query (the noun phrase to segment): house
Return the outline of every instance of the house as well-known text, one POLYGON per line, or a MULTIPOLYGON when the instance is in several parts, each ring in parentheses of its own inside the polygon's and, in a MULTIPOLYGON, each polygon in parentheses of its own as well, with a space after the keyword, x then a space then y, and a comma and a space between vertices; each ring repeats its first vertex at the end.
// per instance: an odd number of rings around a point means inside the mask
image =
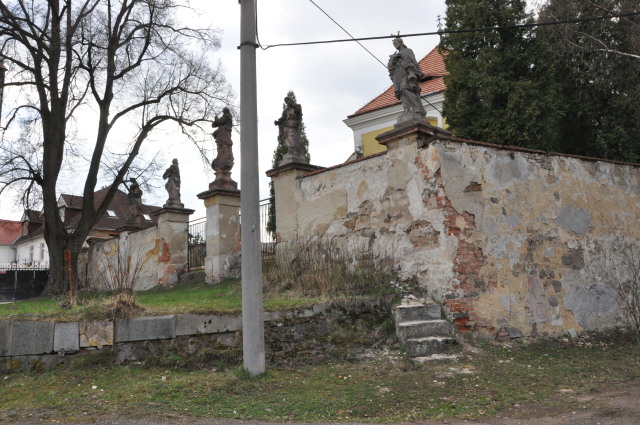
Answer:
MULTIPOLYGON (((26 210, 20 222, 20 232, 17 239, 12 244, 15 251, 15 256, 13 260, 20 264, 48 268, 49 260, 48 250, 44 237, 44 218, 42 212, 31 210, 26 210)), ((89 233, 88 238, 107 239, 114 235, 129 222, 131 217, 128 195, 124 192, 118 189, 106 212, 98 221, 89 233)), ((58 207, 60 211, 60 215, 67 229, 74 229, 80 219, 83 197, 74 195, 62 194, 58 200, 58 207)), ((149 224, 157 224, 157 219, 152 213, 161 207, 146 205, 142 205, 142 210, 145 222, 149 224)), ((108 186, 95 192, 95 204, 99 205, 107 194, 108 186)))
POLYGON ((15 260, 16 256, 16 251, 13 243, 21 236, 22 228, 21 223, 17 221, 5 220, 0 219, 0 264, 5 263, 9 263, 15 260))
MULTIPOLYGON (((402 109, 401 101, 395 98, 393 84, 388 89, 363 106, 344 120, 345 124, 352 129, 354 136, 354 148, 358 156, 367 156, 384 151, 386 147, 378 143, 375 139, 377 135, 392 129, 402 109)), ((447 74, 443 56, 436 47, 418 62, 424 76, 420 82, 421 94, 427 114, 427 121, 432 125, 439 127, 445 127, 441 112, 444 99, 444 93, 446 88, 443 77, 447 74)))

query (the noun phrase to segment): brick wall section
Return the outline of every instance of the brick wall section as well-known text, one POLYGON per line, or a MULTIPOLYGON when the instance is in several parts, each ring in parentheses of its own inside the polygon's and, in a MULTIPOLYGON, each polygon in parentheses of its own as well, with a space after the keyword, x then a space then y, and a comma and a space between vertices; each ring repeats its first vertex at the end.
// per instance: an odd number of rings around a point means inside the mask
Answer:
MULTIPOLYGON (((453 267, 456 277, 455 281, 450 282, 449 288, 445 291, 444 306, 457 328, 464 333, 474 330, 483 330, 487 333, 493 333, 495 330, 493 325, 480 319, 474 309, 474 299, 478 297, 481 291, 486 289, 487 283, 479 277, 479 273, 485 262, 485 257, 479 247, 463 240, 470 237, 475 227, 475 217, 467 212, 460 213, 454 209, 450 201, 444 193, 444 189, 441 179, 440 170, 433 175, 437 182, 438 192, 430 195, 435 198, 437 208, 443 210, 445 219, 444 224, 447 234, 458 238, 458 245, 453 267)), ((474 181, 463 192, 482 192, 482 186, 474 181)), ((423 176, 428 175, 425 166, 423 170, 423 176)))

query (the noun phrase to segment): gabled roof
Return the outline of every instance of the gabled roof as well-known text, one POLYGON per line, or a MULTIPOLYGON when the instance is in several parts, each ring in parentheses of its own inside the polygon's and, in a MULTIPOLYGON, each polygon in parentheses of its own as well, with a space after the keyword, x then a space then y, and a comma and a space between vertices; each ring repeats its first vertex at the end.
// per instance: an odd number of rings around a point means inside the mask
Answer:
MULTIPOLYGON (((130 215, 128 195, 118 188, 107 210, 114 212, 115 216, 105 213, 97 222, 92 229, 112 231, 124 226, 130 219, 130 215)), ((65 221, 65 227, 75 227, 80 219, 81 213, 81 208, 83 197, 72 195, 60 195, 67 206, 65 221)), ((150 223, 157 223, 157 218, 151 214, 162 207, 147 205, 142 204, 142 212, 149 215, 151 219, 150 223)), ((99 190, 94 193, 94 204, 97 208, 105 197, 110 187, 106 187, 99 190)))
MULTIPOLYGON (((446 86, 444 82, 443 76, 447 74, 443 56, 436 47, 419 61, 420 68, 425 76, 420 82, 421 92, 421 96, 433 93, 437 93, 445 90, 446 86)), ((393 85, 352 114, 347 117, 350 118, 357 116, 376 110, 395 105, 400 104, 400 101, 395 97, 393 85)))
MULTIPOLYGON (((122 227, 131 219, 128 200, 128 195, 118 188, 107 210, 112 211, 115 215, 111 215, 107 212, 99 219, 92 229, 110 232, 122 227)), ((70 228, 75 228, 80 220, 83 196, 61 194, 58 203, 59 206, 65 206, 65 227, 70 228)), ((150 219, 148 223, 157 224, 157 217, 151 214, 162 207, 147 205, 142 204, 142 212, 149 215, 150 219)), ((14 242, 18 243, 44 234, 44 227, 40 226, 28 234, 20 237, 14 242)), ((105 197, 109 189, 109 186, 99 190, 94 193, 94 204, 97 208, 105 197)), ((37 212, 28 209, 24 215, 29 218, 37 212)), ((38 221, 40 213, 37 213, 38 221)))
POLYGON ((27 209, 24 213, 21 221, 27 221, 31 223, 42 223, 41 214, 41 212, 36 210, 27 209))
POLYGON ((5 220, 0 219, 0 245, 10 245, 20 237, 22 231, 22 227, 21 223, 17 221, 5 220))

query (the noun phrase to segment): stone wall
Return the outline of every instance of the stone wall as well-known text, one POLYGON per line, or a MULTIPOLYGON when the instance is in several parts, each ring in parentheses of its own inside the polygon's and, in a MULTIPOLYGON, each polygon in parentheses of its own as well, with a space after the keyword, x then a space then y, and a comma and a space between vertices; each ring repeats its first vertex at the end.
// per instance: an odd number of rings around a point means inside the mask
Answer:
POLYGON ((188 272, 188 216, 194 211, 180 208, 163 208, 158 213, 158 225, 144 229, 125 229, 115 238, 108 240, 95 240, 90 243, 87 263, 87 285, 92 288, 103 290, 113 290, 132 289, 137 291, 149 289, 159 285, 170 285, 178 282, 181 276, 188 272))
POLYGON ((489 145, 442 136, 430 137, 418 130, 404 129, 380 138, 390 147, 386 153, 314 173, 300 174, 269 172, 274 178, 276 193, 278 241, 282 247, 288 242, 318 240, 338 246, 363 247, 374 253, 381 265, 389 265, 403 278, 414 282, 442 305, 461 331, 475 330, 482 334, 491 334, 505 326, 512 337, 534 335, 558 335, 568 332, 603 329, 622 324, 613 284, 622 280, 630 269, 624 253, 631 247, 639 249, 640 166, 489 145))
POLYGON ((159 236, 158 227, 154 226, 137 232, 123 232, 117 237, 110 240, 94 242, 89 249, 88 262, 88 274, 87 283, 90 288, 101 290, 114 290, 131 288, 135 290, 144 290, 152 288, 158 284, 158 266, 167 262, 169 254, 167 246, 159 236))

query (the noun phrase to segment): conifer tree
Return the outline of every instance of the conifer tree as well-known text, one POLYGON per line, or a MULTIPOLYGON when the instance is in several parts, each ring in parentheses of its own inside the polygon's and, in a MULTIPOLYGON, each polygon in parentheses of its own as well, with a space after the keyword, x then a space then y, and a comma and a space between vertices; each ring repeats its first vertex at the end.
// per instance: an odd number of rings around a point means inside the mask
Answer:
MULTIPOLYGON (((538 44, 545 47, 540 56, 546 60, 546 69, 556 85, 560 87, 559 98, 565 106, 554 150, 566 153, 636 162, 640 160, 640 101, 640 16, 628 16, 617 19, 591 20, 572 24, 540 27, 537 31, 538 44)), ((578 17, 591 17, 640 11, 640 0, 548 0, 540 12, 540 20, 549 22, 569 20, 578 17)))
MULTIPOLYGON (((276 216, 275 193, 273 183, 271 180, 269 183, 270 195, 269 193, 270 199, 268 213, 268 217, 266 229, 274 238, 276 233, 276 216)), ((277 140, 277 145, 272 158, 272 167, 276 168, 283 157, 287 153, 288 149, 281 134, 279 134, 277 140)), ((302 121, 300 126, 301 140, 305 148, 305 157, 307 164, 310 160, 309 147, 309 143, 306 132, 304 121, 302 121)), ((294 92, 291 89, 287 94, 287 96, 293 99, 297 104, 297 100, 294 92)), ((283 109, 285 108, 285 104, 283 102, 283 109)))
POLYGON ((443 114, 452 132, 458 136, 493 143, 544 149, 549 137, 557 127, 558 105, 554 92, 554 85, 545 78, 538 67, 537 47, 532 28, 508 28, 532 20, 525 10, 526 0, 447 0, 446 26, 448 30, 465 30, 490 27, 507 27, 489 31, 475 31, 447 34, 443 35, 440 45, 441 51, 446 52, 445 62, 449 75, 445 76, 447 89, 443 106, 443 114))

